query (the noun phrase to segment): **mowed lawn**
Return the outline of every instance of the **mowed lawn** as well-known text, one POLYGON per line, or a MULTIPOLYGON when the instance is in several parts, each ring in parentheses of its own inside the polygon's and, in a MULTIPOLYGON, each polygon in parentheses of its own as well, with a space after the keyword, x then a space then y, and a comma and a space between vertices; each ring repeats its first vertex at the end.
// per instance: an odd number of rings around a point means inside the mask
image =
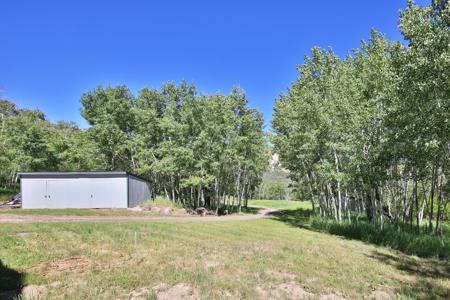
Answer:
POLYGON ((60 216, 141 216, 150 215, 151 213, 147 211, 134 211, 126 209, 68 209, 23 209, 19 208, 17 209, 0 209, 0 215, 37 215, 60 216))
POLYGON ((386 249, 306 229, 293 227, 281 221, 262 219, 261 220, 199 223, 156 223, 146 222, 124 223, 94 223, 4 224, 0 225, 0 256, 2 263, 13 270, 0 273, 0 291, 15 287, 7 280, 14 271, 24 274, 24 284, 36 285, 45 292, 44 299, 126 299, 138 295, 138 299, 153 299, 158 296, 171 298, 189 293, 204 299, 265 299, 270 297, 280 299, 299 299, 307 297, 333 296, 355 299, 371 296, 387 296, 403 299, 416 299, 447 298, 450 290, 449 267, 445 262, 408 256, 386 249))
POLYGON ((311 203, 308 201, 300 201, 278 200, 250 200, 248 204, 251 206, 265 207, 278 209, 283 210, 308 209, 312 209, 311 207, 311 203))

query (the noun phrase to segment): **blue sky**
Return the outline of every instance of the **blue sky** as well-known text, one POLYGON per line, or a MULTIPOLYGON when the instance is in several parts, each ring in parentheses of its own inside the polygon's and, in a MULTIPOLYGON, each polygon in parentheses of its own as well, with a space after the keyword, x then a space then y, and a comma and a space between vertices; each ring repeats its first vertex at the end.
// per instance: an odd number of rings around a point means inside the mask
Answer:
MULTIPOLYGON (((285 92, 297 76, 296 65, 301 64, 304 56, 314 46, 329 47, 342 56, 358 46, 361 40, 368 38, 371 27, 385 33, 391 39, 403 39, 397 27, 399 11, 406 6, 406 0, 292 1, 84 1, 34 1, 2 0, 0 4, 0 95, 15 102, 21 107, 38 108, 46 113, 52 121, 62 120, 73 121, 84 127, 88 125, 80 115, 80 97, 82 93, 101 85, 125 84, 135 93, 144 86, 155 88, 166 82, 184 80, 195 83, 199 91, 210 94, 219 91, 227 94, 235 84, 247 91, 251 106, 259 109, 265 114, 266 124, 270 124, 274 100, 281 92, 285 92)), ((430 1, 419 1, 424 5, 430 1)))

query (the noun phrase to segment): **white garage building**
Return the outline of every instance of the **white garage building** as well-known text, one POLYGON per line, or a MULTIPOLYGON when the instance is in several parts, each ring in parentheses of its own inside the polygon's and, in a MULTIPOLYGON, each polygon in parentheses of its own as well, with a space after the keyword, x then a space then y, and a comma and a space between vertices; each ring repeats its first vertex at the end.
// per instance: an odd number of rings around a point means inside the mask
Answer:
POLYGON ((113 171, 106 171, 104 172, 27 172, 19 173, 22 201, 22 208, 127 208, 134 207, 151 198, 151 192, 149 183, 143 179, 125 172, 113 171))

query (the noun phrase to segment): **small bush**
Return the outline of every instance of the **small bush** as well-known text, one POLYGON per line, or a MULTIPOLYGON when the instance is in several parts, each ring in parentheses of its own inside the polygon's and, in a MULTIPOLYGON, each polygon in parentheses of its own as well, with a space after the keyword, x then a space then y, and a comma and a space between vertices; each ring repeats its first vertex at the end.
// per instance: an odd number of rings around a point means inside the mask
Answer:
POLYGON ((0 202, 6 201, 9 200, 10 197, 18 193, 18 190, 14 189, 0 188, 0 202))
POLYGON ((444 236, 437 236, 424 233, 420 234, 406 231, 398 231, 387 223, 383 231, 378 230, 374 225, 364 222, 358 224, 345 222, 339 224, 333 220, 316 218, 312 218, 310 224, 313 228, 333 234, 378 245, 387 246, 405 253, 425 257, 429 257, 450 258, 450 236, 447 232, 444 236))

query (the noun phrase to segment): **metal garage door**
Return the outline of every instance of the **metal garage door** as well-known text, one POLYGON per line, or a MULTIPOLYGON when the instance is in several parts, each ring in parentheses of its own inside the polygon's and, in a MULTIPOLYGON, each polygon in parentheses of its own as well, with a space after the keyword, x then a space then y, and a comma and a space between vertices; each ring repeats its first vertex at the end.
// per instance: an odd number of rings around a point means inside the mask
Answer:
POLYGON ((69 207, 69 199, 70 191, 67 187, 71 183, 64 180, 47 180, 45 186, 46 184, 46 190, 47 192, 44 198, 44 202, 47 204, 46 207, 51 208, 65 208, 69 207))
POLYGON ((128 176, 123 172, 117 173, 112 172, 98 173, 77 173, 73 172, 61 173, 22 173, 20 178, 22 197, 22 204, 24 208, 124 208, 128 207, 128 176))
POLYGON ((22 206, 25 208, 47 208, 49 203, 48 204, 47 190, 46 186, 47 180, 31 179, 26 181, 26 188, 23 189, 22 192, 23 193, 22 198, 27 199, 26 203, 24 200, 22 206))
POLYGON ((47 180, 46 185, 47 194, 44 200, 47 208, 106 208, 111 207, 112 201, 112 197, 118 197, 112 194, 111 183, 106 180, 83 178, 75 178, 73 179, 47 180))
POLYGON ((112 208, 112 199, 118 196, 114 194, 114 190, 112 186, 113 182, 109 180, 95 179, 86 179, 88 182, 83 185, 88 193, 90 200, 90 208, 112 208))

